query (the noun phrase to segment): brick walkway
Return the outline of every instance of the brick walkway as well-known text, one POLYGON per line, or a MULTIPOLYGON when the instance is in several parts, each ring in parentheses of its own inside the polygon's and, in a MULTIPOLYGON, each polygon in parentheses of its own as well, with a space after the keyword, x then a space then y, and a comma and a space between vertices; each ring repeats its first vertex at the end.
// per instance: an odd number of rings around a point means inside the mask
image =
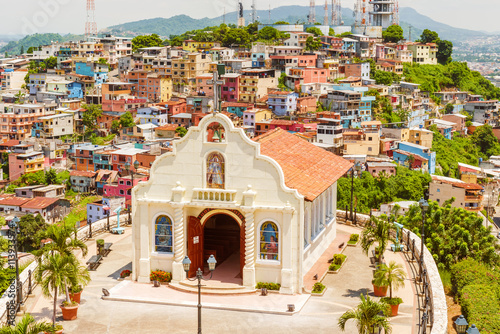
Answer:
POLYGON ((304 277, 304 287, 307 292, 311 291, 313 286, 316 282, 320 282, 326 274, 330 265, 328 262, 328 260, 332 259, 333 255, 336 254, 342 253, 347 245, 347 241, 350 239, 350 234, 346 234, 346 232, 340 231, 337 228, 337 235, 334 240, 317 261, 304 277), (315 280, 314 277, 317 273, 319 279, 315 280), (343 242, 344 244, 343 248, 338 248, 343 242))

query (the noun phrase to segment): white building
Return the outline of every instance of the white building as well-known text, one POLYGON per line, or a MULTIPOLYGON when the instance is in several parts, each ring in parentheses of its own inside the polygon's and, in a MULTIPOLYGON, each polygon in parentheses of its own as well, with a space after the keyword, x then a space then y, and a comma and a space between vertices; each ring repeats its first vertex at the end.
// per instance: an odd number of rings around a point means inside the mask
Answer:
POLYGON ((353 165, 347 160, 325 151, 281 129, 276 129, 256 138, 256 142, 249 139, 242 129, 235 128, 227 116, 217 114, 204 117, 197 127, 191 127, 185 137, 173 143, 173 150, 157 159, 152 166, 150 179, 134 188, 132 196, 133 228, 133 279, 142 282, 149 282, 150 270, 159 269, 172 272, 174 285, 185 279, 182 261, 187 254, 192 262, 190 276, 199 268, 203 268, 207 258, 212 254, 233 282, 240 273, 239 284, 252 290, 257 282, 281 283, 280 293, 302 293, 304 276, 336 237, 336 208, 337 180, 353 165))
POLYGON ((58 138, 62 136, 72 135, 74 128, 74 114, 62 113, 53 115, 40 117, 39 119, 42 123, 42 129, 39 137, 46 138, 58 138))

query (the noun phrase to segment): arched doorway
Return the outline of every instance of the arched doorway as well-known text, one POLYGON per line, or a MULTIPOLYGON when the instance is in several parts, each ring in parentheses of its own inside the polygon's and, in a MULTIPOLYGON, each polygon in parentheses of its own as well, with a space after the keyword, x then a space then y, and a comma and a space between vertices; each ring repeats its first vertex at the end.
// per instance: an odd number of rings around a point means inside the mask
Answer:
POLYGON ((211 216, 205 220, 203 227, 203 234, 204 238, 203 245, 203 260, 205 264, 211 254, 217 259, 217 264, 216 269, 213 274, 213 279, 223 282, 241 284, 242 280, 241 256, 242 246, 244 249, 244 240, 242 245, 241 238, 241 228, 239 223, 231 216, 223 213, 219 213, 211 216))

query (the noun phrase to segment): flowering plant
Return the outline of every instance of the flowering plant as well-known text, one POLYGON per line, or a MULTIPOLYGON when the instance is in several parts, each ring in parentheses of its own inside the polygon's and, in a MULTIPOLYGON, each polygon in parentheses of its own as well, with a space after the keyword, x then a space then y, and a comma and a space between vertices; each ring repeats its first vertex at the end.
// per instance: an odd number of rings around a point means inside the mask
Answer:
POLYGON ((154 270, 156 271, 151 271, 150 277, 150 281, 169 282, 171 281, 172 277, 171 273, 160 270, 154 270))
POLYGON ((120 278, 125 278, 130 276, 131 275, 131 271, 129 270, 123 270, 120 274, 120 278))

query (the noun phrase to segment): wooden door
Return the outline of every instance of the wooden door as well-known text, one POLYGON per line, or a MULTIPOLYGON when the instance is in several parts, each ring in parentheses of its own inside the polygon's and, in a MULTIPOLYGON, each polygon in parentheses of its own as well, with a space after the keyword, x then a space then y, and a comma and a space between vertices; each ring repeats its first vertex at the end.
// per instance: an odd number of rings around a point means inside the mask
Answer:
POLYGON ((194 277, 198 268, 204 270, 203 255, 203 228, 200 221, 197 217, 190 216, 188 222, 188 256, 191 261, 190 271, 189 269, 188 277, 194 277))
POLYGON ((245 222, 243 221, 241 226, 240 227, 240 274, 242 278, 243 276, 243 269, 245 265, 245 222))

